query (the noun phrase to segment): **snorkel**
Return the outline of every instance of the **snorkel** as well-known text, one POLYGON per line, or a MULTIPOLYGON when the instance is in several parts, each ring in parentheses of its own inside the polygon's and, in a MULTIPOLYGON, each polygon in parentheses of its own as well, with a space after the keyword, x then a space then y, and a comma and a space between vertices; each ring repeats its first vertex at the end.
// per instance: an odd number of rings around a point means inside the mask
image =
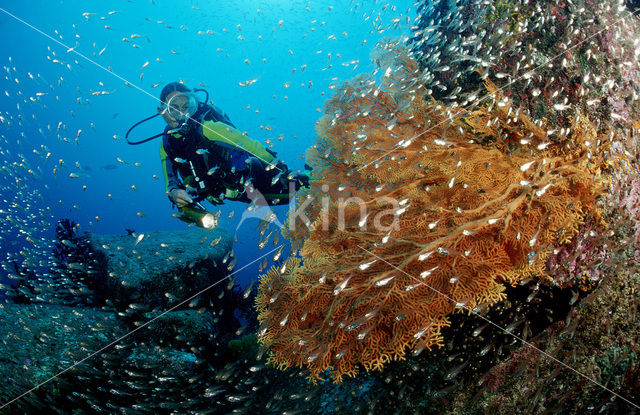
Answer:
POLYGON ((165 134, 170 134, 179 133, 183 135, 187 134, 191 128, 190 123, 199 122, 192 118, 201 106, 205 104, 209 101, 209 94, 207 90, 200 88, 196 88, 187 92, 178 91, 169 101, 163 104, 163 110, 134 124, 125 134, 125 138, 128 144, 133 145, 138 145, 148 142, 165 134), (141 124, 165 113, 169 114, 174 119, 178 122, 178 126, 165 132, 160 133, 139 141, 129 141, 129 133, 141 124), (205 101, 199 101, 195 93, 204 91, 205 95, 205 101))

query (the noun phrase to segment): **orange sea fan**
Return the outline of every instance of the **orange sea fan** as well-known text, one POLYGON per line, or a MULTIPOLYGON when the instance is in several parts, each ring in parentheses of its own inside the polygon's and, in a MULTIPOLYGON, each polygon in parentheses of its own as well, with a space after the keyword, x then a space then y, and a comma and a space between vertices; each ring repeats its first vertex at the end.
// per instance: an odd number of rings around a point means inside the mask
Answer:
POLYGON ((585 118, 575 119, 571 131, 549 138, 544 123, 535 123, 522 114, 509 110, 509 104, 490 83, 486 88, 495 94, 493 104, 467 111, 424 101, 424 92, 412 76, 416 66, 405 57, 400 63, 384 60, 395 77, 384 76, 379 84, 362 76, 342 87, 327 104, 318 128, 319 139, 307 155, 316 173, 310 189, 298 197, 308 222, 291 217, 284 233, 300 251, 301 259, 292 258, 280 269, 272 268, 261 280, 257 301, 261 325, 260 338, 270 351, 270 361, 281 367, 306 367, 311 378, 318 378, 328 369, 337 381, 344 375, 354 375, 361 364, 366 370, 378 369, 391 360, 403 358, 408 348, 416 353, 442 344, 441 329, 448 325, 447 316, 456 310, 490 306, 504 298, 505 285, 544 275, 545 259, 554 248, 571 238, 586 216, 598 217, 596 198, 603 189, 598 173, 606 140, 585 118))

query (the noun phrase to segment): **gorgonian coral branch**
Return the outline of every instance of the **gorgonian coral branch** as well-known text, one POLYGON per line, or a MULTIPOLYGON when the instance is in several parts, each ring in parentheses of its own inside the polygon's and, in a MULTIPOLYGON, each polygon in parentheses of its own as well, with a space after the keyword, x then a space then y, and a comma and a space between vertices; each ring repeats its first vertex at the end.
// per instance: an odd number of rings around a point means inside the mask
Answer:
POLYGON ((336 379, 357 373, 358 367, 378 369, 391 360, 403 358, 409 349, 416 353, 442 344, 441 329, 448 325, 447 316, 459 309, 490 306, 504 298, 505 285, 545 276, 545 262, 552 249, 569 240, 585 220, 599 217, 596 199, 603 189, 598 173, 609 139, 599 134, 586 117, 575 118, 570 130, 550 141, 544 123, 533 123, 524 112, 509 110, 511 103, 488 81, 486 85, 494 100, 472 111, 447 107, 428 98, 412 78, 416 65, 400 47, 379 60, 392 69, 393 80, 384 74, 380 83, 361 77, 345 85, 327 104, 318 128, 318 142, 307 152, 308 161, 319 171, 309 190, 298 195, 313 226, 291 218, 284 234, 300 249, 301 260, 291 259, 283 270, 274 268, 262 277, 258 299, 261 326, 260 339, 269 348, 272 362, 281 367, 306 367, 311 378, 318 378, 328 369, 336 379), (516 141, 506 144, 504 136, 516 141), (387 56, 402 56, 396 61, 387 56))

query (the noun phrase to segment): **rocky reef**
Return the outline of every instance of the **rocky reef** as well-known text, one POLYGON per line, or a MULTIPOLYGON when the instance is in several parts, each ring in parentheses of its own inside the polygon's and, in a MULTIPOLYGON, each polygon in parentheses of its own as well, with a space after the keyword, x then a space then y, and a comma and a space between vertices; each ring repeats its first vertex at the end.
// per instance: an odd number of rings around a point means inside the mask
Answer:
POLYGON ((270 353, 269 364, 281 368, 301 368, 313 382, 345 381, 345 375, 361 380, 379 376, 391 384, 401 384, 396 407, 443 414, 446 404, 456 401, 456 413, 543 413, 559 411, 565 413, 633 411, 640 408, 635 400, 637 337, 635 313, 604 316, 608 296, 612 308, 621 295, 635 311, 638 268, 638 172, 640 136, 639 21, 623 1, 541 1, 423 1, 412 42, 381 41, 373 55, 376 71, 347 81, 325 105, 325 114, 317 126, 318 138, 307 154, 307 162, 315 168, 311 188, 299 195, 298 202, 305 214, 291 217, 284 232, 298 253, 262 276, 257 301, 260 323, 259 338, 270 353), (629 342, 613 340, 613 333, 633 337, 629 342), (594 314, 609 328, 593 326, 594 314), (582 337, 575 335, 576 327, 583 327, 582 337))
MULTIPOLYGON (((165 411, 181 402, 201 396, 205 388, 201 384, 209 378, 244 351, 228 347, 228 343, 242 338, 246 331, 255 330, 251 291, 243 291, 228 277, 233 267, 232 239, 223 229, 204 231, 196 228, 181 232, 156 232, 142 235, 104 235, 80 234, 72 221, 62 219, 57 226, 57 240, 52 251, 53 265, 47 276, 35 278, 35 272, 23 269, 12 275, 13 285, 5 290, 5 296, 13 300, 2 305, 1 337, 3 342, 2 364, 3 386, 0 390, 1 402, 19 398, 6 409, 12 414, 49 409, 112 412, 121 407, 143 408, 147 411, 165 411)), ((209 407, 208 403, 199 400, 191 406, 209 407)))

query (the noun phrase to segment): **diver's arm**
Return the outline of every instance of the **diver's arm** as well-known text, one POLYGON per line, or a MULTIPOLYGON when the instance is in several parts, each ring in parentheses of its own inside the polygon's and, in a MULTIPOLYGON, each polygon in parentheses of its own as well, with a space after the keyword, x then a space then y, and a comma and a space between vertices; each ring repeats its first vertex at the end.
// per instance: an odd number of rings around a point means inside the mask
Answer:
POLYGON ((272 162, 275 158, 274 154, 265 148, 261 143, 242 134, 236 129, 222 122, 207 121, 202 124, 202 134, 208 139, 225 146, 244 150, 266 163, 272 162))
POLYGON ((176 163, 169 158, 163 144, 161 142, 160 147, 160 154, 161 162, 163 170, 166 188, 168 192, 176 188, 182 188, 182 184, 178 177, 177 168, 176 163))

